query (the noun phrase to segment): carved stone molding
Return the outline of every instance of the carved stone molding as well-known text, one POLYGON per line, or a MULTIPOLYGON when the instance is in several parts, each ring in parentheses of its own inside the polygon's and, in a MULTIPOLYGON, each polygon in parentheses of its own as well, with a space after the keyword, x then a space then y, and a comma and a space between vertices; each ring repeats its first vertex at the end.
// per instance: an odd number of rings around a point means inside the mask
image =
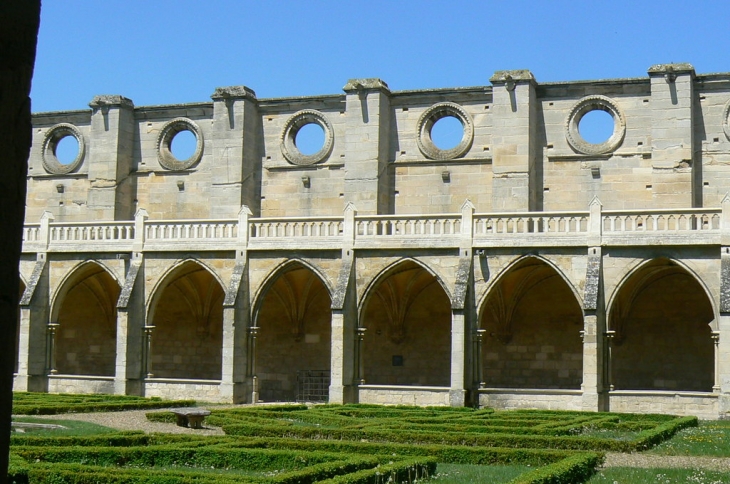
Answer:
POLYGON ((291 164, 304 166, 318 163, 328 158, 332 150, 334 142, 334 132, 330 123, 323 113, 315 110, 301 110, 289 117, 285 124, 281 134, 280 148, 283 155, 291 164), (322 148, 314 154, 308 155, 303 154, 296 146, 296 135, 303 126, 314 123, 321 127, 324 133, 324 142, 322 148))
POLYGON ((204 142, 202 131, 198 125, 190 119, 180 117, 172 120, 165 124, 161 130, 157 140, 158 157, 158 161, 165 169, 172 170, 185 170, 190 168, 197 164, 202 157, 204 142), (196 139, 196 148, 193 154, 187 160, 179 160, 171 153, 171 144, 174 137, 180 132, 186 130, 192 132, 196 139))
POLYGON ((83 135, 74 125, 66 123, 62 123, 54 126, 47 131, 44 137, 42 149, 42 160, 44 168, 48 173, 60 175, 71 173, 77 169, 81 164, 85 155, 85 143, 83 135), (67 164, 62 164, 56 156, 56 150, 59 142, 68 136, 72 136, 77 140, 78 146, 78 151, 74 160, 67 164))
POLYGON ((417 144, 419 149, 423 155, 430 159, 437 160, 448 160, 458 158, 466 154, 471 147, 473 140, 474 129, 471 117, 460 105, 450 102, 441 102, 433 105, 423 112, 418 121, 417 128, 418 132, 417 139, 417 144), (463 133, 462 138, 458 145, 453 148, 446 150, 438 148, 433 142, 431 134, 432 129, 435 123, 441 119, 450 116, 459 120, 463 127, 463 133))
POLYGON ((626 129, 626 121, 623 113, 617 104, 610 98, 600 95, 592 95, 580 99, 572 108, 566 120, 566 138, 571 147, 577 152, 585 154, 594 155, 610 153, 616 150, 621 144, 625 135, 626 129), (607 112, 612 116, 614 123, 613 133, 606 142, 596 144, 587 142, 580 133, 579 126, 581 120, 585 114, 595 110, 601 110, 607 112))

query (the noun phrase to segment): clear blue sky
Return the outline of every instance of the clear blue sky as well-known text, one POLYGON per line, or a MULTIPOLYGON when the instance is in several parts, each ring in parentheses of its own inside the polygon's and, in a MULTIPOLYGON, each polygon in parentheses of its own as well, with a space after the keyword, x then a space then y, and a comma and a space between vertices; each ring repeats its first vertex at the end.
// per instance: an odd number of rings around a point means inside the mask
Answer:
POLYGON ((728 44, 730 21, 730 2, 724 1, 510 1, 451 1, 373 0, 364 2, 245 0, 44 0, 32 94, 34 112, 87 108, 94 94, 121 94, 142 105, 208 101, 215 87, 244 84, 255 90, 259 98, 339 93, 349 77, 381 77, 393 90, 484 85, 495 70, 528 68, 540 82, 645 76, 647 68, 654 63, 690 62, 698 73, 730 71, 728 44))

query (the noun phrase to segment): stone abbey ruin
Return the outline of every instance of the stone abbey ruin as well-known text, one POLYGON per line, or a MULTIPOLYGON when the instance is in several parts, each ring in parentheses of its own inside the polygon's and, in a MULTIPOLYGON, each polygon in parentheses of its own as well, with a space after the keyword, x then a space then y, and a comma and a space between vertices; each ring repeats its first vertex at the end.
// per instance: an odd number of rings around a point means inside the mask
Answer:
POLYGON ((340 402, 659 412, 718 418, 730 412, 730 151, 730 73, 698 75, 689 63, 651 66, 646 77, 574 82, 539 83, 529 71, 497 71, 486 86, 393 92, 380 79, 351 79, 340 94, 262 100, 243 85, 216 89, 210 102, 140 107, 121 95, 96 96, 85 110, 35 114, 23 247, 16 390, 129 394, 233 402, 306 400, 340 402), (600 143, 588 142, 579 128, 584 115, 604 111, 613 119, 613 133, 600 143), (432 139, 432 127, 443 118, 456 118, 464 131, 459 142, 446 150, 432 139), (299 130, 313 123, 325 133, 321 150, 307 155, 296 146, 299 130), (171 150, 172 139, 185 130, 195 135, 194 153, 179 160, 171 150), (77 157, 66 164, 59 161, 56 148, 68 136, 78 141, 77 157))

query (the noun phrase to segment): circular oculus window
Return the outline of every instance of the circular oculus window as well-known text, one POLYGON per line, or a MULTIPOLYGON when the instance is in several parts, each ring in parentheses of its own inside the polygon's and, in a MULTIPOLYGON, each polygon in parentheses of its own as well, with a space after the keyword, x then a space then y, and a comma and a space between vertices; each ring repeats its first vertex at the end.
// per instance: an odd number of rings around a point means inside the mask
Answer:
POLYGON ((204 142, 203 135, 198 125, 188 118, 175 118, 164 125, 159 134, 157 143, 158 151, 158 161, 165 169, 172 170, 185 170, 190 168, 197 164, 202 157, 204 142), (194 136, 196 141, 194 150, 191 156, 184 160, 180 160, 173 155, 172 148, 172 144, 173 140, 177 134, 184 131, 190 131, 194 136))
POLYGON ((295 165, 303 166, 316 164, 328 158, 331 153, 334 142, 334 133, 331 125, 323 113, 315 110, 302 110, 297 112, 288 118, 281 133, 280 148, 283 155, 287 161, 295 165), (320 149, 312 154, 304 154, 296 145, 297 135, 302 128, 311 124, 316 124, 321 128, 324 135, 324 140, 320 149))
POLYGON ((594 155, 611 153, 620 146, 625 135, 626 127, 625 117, 616 103, 608 97, 600 95, 592 95, 580 99, 572 108, 566 120, 566 138, 570 146, 576 151, 583 154, 594 155), (585 140, 580 132, 580 123, 585 115, 595 110, 606 111, 613 118, 613 132, 603 143, 592 143, 585 140))
POLYGON ((432 106, 422 113, 418 121, 417 128, 418 132, 417 141, 418 148, 425 157, 435 160, 447 160, 457 158, 466 154, 471 147, 473 140, 474 127, 471 117, 461 106, 455 103, 447 102, 443 102, 432 106), (450 149, 440 149, 434 142, 432 138, 432 130, 435 124, 440 120, 447 117, 452 117, 458 120, 462 124, 463 133, 460 142, 450 149))
POLYGON ((84 158, 85 152, 85 143, 82 133, 74 125, 66 123, 62 123, 54 126, 47 131, 44 137, 42 149, 42 162, 45 169, 48 173, 61 175, 70 173, 76 170, 81 164, 84 158), (75 139, 78 147, 75 157, 67 163, 61 162, 57 156, 57 150, 61 141, 70 136, 75 139))

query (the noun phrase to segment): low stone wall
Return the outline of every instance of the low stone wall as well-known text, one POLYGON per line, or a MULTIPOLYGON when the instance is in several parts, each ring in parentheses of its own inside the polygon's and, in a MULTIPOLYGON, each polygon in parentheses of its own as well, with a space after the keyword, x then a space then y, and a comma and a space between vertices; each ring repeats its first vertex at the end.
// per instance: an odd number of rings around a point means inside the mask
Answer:
POLYGON ((227 403, 232 403, 230 397, 225 397, 221 395, 220 381, 212 380, 193 380, 171 379, 149 379, 145 381, 144 389, 146 397, 158 397, 171 400, 192 399, 204 402, 227 403))
POLYGON ((87 376, 65 375, 54 375, 48 377, 48 393, 55 393, 92 394, 114 394, 114 377, 87 376))
POLYGON ((718 395, 711 393, 677 392, 617 391, 609 392, 609 409, 613 412, 638 413, 656 413, 680 415, 692 415, 704 419, 717 419, 719 415, 718 395))
POLYGON ((524 409, 569 410, 583 410, 582 403, 582 392, 578 390, 512 389, 485 389, 479 391, 478 403, 480 407, 490 407, 501 410, 524 409))
POLYGON ((441 406, 445 406, 449 405, 449 387, 403 386, 377 385, 363 385, 359 387, 359 403, 391 405, 441 406))

